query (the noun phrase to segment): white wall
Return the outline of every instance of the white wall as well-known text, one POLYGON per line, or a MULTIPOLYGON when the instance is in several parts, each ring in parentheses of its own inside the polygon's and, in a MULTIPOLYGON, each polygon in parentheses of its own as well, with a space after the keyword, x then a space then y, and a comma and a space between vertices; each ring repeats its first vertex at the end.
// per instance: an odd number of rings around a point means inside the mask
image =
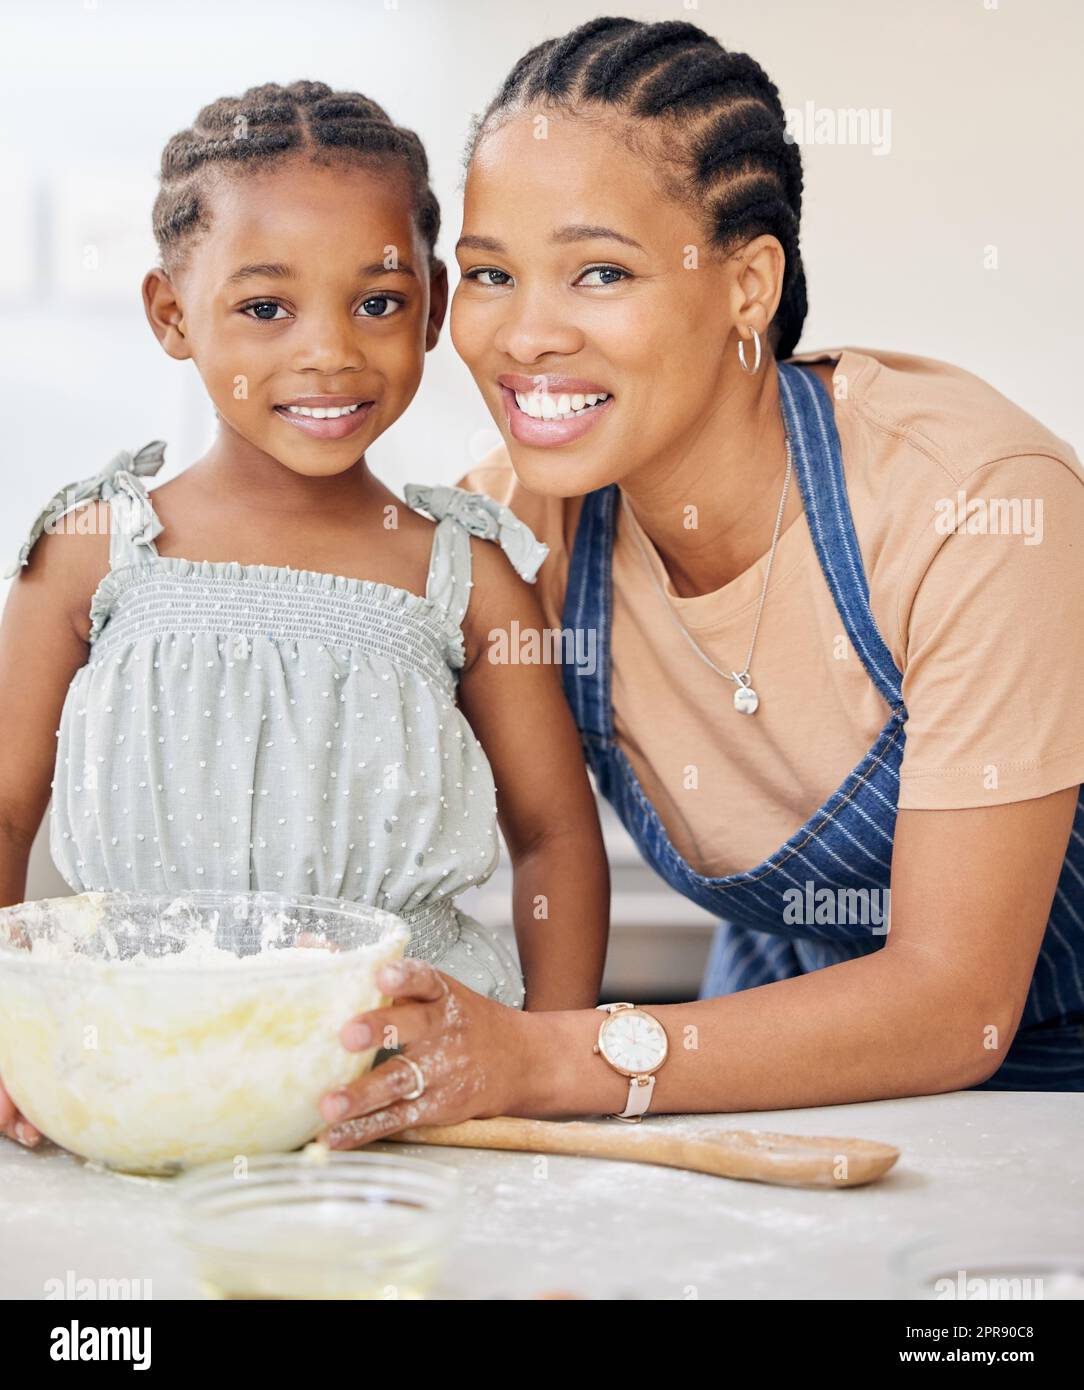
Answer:
MULTIPOLYGON (((35 511, 59 485, 92 474, 117 451, 161 436, 170 444, 163 479, 197 455, 207 440, 211 418, 193 368, 168 360, 151 337, 139 301, 139 279, 154 259, 148 226, 154 174, 162 143, 207 101, 262 81, 312 78, 367 92, 420 132, 429 149, 445 217, 444 255, 457 234, 461 152, 469 122, 525 47, 603 12, 694 20, 759 60, 777 82, 788 107, 888 109, 892 144, 884 156, 863 145, 807 145, 804 248, 812 309, 802 347, 839 343, 910 350, 956 361, 990 380, 1079 447, 1084 394, 1073 388, 1084 296, 1077 260, 1083 205, 1075 94, 1083 23, 1076 0, 835 0, 827 5, 785 0, 594 5, 575 0, 517 4, 502 0, 293 0, 157 0, 4 0, 0 41, 0 405, 4 445, 0 455, 0 568, 5 568, 35 511), (80 250, 88 238, 104 249, 98 270, 84 269, 80 250), (983 267, 990 246, 997 248, 998 269, 983 267)), ((496 439, 468 375, 446 340, 431 357, 423 390, 405 419, 372 450, 372 463, 396 487, 409 477, 452 481, 496 439)))

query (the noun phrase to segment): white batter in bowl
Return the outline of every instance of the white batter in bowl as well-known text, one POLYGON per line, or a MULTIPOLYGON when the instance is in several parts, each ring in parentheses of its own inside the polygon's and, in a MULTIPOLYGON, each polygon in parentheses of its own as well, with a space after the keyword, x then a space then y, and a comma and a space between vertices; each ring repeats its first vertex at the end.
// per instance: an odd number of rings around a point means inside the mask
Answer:
POLYGON ((376 1050, 348 1053, 337 1036, 348 1018, 388 1002, 373 982, 378 967, 403 955, 410 929, 393 914, 344 900, 259 893, 192 892, 174 896, 130 893, 92 893, 0 909, 0 1078, 22 1114, 55 1143, 105 1166, 132 1172, 168 1172, 205 1162, 297 1148, 324 1127, 317 1103, 323 1093, 354 1080, 371 1066, 376 1050))

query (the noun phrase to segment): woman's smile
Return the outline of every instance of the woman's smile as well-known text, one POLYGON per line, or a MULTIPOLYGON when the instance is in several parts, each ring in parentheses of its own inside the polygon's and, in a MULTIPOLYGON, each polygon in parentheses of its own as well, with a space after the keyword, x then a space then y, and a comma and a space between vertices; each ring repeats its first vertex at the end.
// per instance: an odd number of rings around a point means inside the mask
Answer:
POLYGON ((582 379, 560 376, 503 374, 497 378, 510 431, 515 439, 526 445, 540 447, 557 447, 579 440, 614 408, 614 396, 595 383, 582 379))

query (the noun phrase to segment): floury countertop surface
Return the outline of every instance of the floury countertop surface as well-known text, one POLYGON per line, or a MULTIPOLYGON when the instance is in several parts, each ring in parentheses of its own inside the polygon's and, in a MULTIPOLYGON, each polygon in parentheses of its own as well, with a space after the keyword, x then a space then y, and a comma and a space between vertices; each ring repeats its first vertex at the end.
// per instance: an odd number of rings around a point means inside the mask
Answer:
MULTIPOLYGON (((933 1241, 943 1268, 975 1274, 979 1254, 989 1257, 991 1235, 1003 1236, 1003 1259, 1029 1244, 1028 1255, 1076 1253, 1078 1279, 1047 1280, 1047 1298, 1084 1291, 1084 1172, 1080 1160, 1084 1094, 1018 1092, 960 1092, 939 1096, 756 1114, 654 1117, 647 1124, 690 1135, 702 1129, 747 1128, 875 1139, 901 1148, 901 1158, 888 1176, 870 1187, 831 1191, 789 1189, 643 1165, 567 1157, 394 1145, 380 1146, 454 1165, 462 1174, 465 1197, 463 1233, 434 1295, 443 1298, 514 1299, 560 1294, 602 1299, 833 1298, 915 1298, 924 1260, 906 1252, 920 1242, 933 1241)), ((176 1217, 171 1180, 130 1178, 98 1171, 47 1144, 34 1153, 0 1138, 0 1297, 39 1300, 111 1280, 156 1299, 199 1297, 186 1253, 175 1238, 176 1217)))

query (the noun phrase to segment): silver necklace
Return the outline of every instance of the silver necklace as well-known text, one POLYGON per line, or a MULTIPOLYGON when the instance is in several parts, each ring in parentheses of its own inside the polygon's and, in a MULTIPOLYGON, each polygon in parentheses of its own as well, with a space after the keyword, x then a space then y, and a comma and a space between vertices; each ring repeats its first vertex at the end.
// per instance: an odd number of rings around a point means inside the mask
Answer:
MULTIPOLYGON (((758 710, 760 698, 752 686, 749 672, 765 603, 783 519, 793 468, 793 461, 790 440, 788 435, 785 440, 787 461, 784 480, 754 625, 744 666, 740 671, 727 672, 715 664, 700 647, 688 631, 669 601, 656 575, 636 525, 631 528, 649 576, 667 611, 686 640, 699 657, 720 676, 738 684, 733 697, 736 711, 750 716, 758 710)), ((623 507, 630 510, 623 491, 621 497, 623 507)))

